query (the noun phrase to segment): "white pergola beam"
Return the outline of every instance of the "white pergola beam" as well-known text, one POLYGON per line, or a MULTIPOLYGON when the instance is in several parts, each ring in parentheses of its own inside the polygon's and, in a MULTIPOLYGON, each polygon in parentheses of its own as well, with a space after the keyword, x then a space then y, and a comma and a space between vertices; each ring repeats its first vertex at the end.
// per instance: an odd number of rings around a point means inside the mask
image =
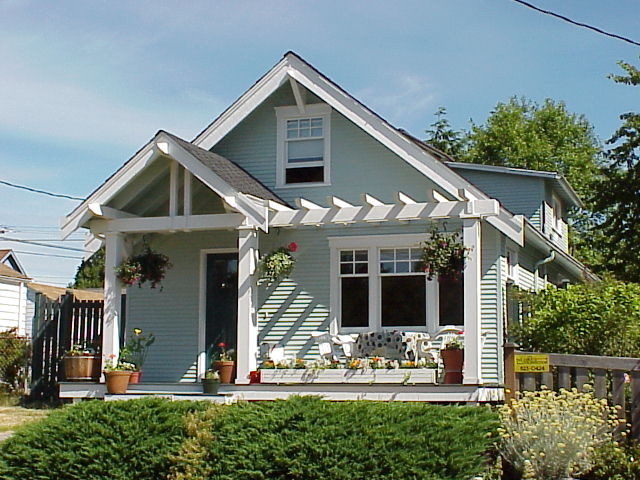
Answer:
POLYGON ((361 195, 361 199, 363 203, 367 205, 373 207, 386 205, 384 203, 371 195, 366 193, 362 194, 361 195))
POLYGON ((293 209, 287 206, 275 201, 271 200, 266 200, 266 204, 268 208, 274 211, 292 211, 293 209))
POLYGON ((168 232, 180 230, 210 230, 233 229, 243 225, 246 217, 241 214, 233 213, 231 214, 218 214, 164 217, 146 217, 127 219, 117 219, 105 221, 94 221, 91 226, 91 230, 94 235, 110 232, 131 233, 162 232, 168 232))
POLYGON ((302 198, 296 198, 295 201, 296 207, 297 205, 299 209, 306 210, 314 210, 324 208, 319 205, 306 199, 302 198))
POLYGON ((191 173, 188 169, 184 169, 183 188, 183 214, 186 216, 190 216, 192 212, 192 197, 193 199, 192 190, 192 179, 193 177, 191 173))
POLYGON ((418 203, 415 200, 408 195, 400 191, 395 194, 395 196, 398 202, 406 205, 418 203))
POLYGON ((325 208, 321 207, 279 212, 275 213, 270 222, 271 227, 302 225, 319 225, 335 223, 378 222, 393 220, 406 220, 444 218, 476 218, 494 215, 498 212, 498 203, 494 200, 476 200, 474 204, 474 211, 472 215, 467 212, 468 208, 467 202, 453 201, 434 203, 423 203, 388 205, 347 207, 339 208, 325 208))
POLYGON ((436 190, 435 189, 431 189, 427 191, 427 198, 429 202, 445 202, 449 201, 446 197, 436 190))
POLYGON ((353 207, 355 206, 346 201, 338 197, 334 196, 327 196, 327 203, 331 206, 337 208, 346 208, 353 207))

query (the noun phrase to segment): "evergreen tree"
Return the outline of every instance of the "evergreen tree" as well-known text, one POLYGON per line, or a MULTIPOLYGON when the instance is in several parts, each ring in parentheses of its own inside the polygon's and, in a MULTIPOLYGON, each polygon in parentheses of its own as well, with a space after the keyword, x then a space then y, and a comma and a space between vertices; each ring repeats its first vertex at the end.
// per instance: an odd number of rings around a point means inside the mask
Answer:
POLYGON ((454 130, 446 117, 446 107, 439 107, 435 114, 437 120, 429 126, 433 127, 425 132, 430 136, 424 141, 430 145, 451 156, 455 159, 464 152, 464 143, 463 136, 464 132, 454 130))
POLYGON ((104 287, 105 267, 105 249, 103 247, 98 250, 90 257, 81 263, 77 270, 74 281, 70 286, 73 288, 100 288, 104 287))

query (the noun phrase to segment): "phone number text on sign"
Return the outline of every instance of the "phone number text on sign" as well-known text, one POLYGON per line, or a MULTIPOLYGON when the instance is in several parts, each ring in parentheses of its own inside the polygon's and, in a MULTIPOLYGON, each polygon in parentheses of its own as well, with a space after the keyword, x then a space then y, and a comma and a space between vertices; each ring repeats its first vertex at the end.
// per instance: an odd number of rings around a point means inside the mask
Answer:
POLYGON ((515 355, 515 373, 545 373, 550 371, 549 362, 549 356, 545 354, 531 354, 527 355, 515 355))

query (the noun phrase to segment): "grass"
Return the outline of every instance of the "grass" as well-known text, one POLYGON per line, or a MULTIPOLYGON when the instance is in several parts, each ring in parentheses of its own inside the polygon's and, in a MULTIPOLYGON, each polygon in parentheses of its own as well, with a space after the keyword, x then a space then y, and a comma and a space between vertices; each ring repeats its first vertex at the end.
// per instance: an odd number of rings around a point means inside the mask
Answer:
POLYGON ((21 425, 41 419, 47 416, 51 410, 47 409, 32 409, 16 406, 0 406, 0 433, 11 432, 21 425))

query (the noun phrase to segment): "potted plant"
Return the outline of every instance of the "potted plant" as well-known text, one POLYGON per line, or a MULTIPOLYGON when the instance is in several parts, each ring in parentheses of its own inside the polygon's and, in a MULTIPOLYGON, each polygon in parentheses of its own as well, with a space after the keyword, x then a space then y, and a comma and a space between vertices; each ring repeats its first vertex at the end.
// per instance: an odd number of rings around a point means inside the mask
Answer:
POLYGON ((96 380, 100 377, 100 365, 101 359, 93 346, 87 345, 73 345, 71 349, 65 352, 63 359, 65 377, 67 381, 96 380))
POLYGON ((460 338, 456 338, 451 340, 441 349, 440 354, 443 362, 444 370, 443 384, 461 384, 463 379, 463 373, 464 353, 463 344, 460 338))
POLYGON ((203 379, 202 378, 203 394, 215 395, 218 393, 218 389, 220 384, 220 375, 217 371, 213 370, 207 370, 203 379))
POLYGON ((293 271, 296 260, 292 253, 296 252, 298 247, 295 242, 291 242, 285 247, 281 247, 264 256, 261 260, 259 267, 260 276, 259 283, 267 282, 268 284, 289 276, 293 271))
POLYGON ((213 362, 213 369, 219 373, 220 377, 220 382, 224 384, 233 383, 235 366, 234 354, 233 350, 227 350, 226 345, 223 341, 217 344, 217 351, 214 355, 213 362))
POLYGON ((166 275, 166 271, 172 267, 167 256, 158 252, 153 251, 148 245, 143 253, 130 257, 125 260, 115 269, 116 275, 122 283, 128 286, 136 284, 140 287, 146 282, 150 282, 152 288, 156 288, 156 286, 162 282, 166 275))
POLYGON ((133 364, 124 361, 120 359, 116 360, 116 356, 112 354, 105 360, 103 370, 105 375, 107 392, 110 394, 122 394, 126 393, 131 373, 135 367, 133 364))
POLYGON ((155 338, 153 334, 143 335, 143 331, 138 328, 134 328, 131 337, 121 352, 121 359, 126 362, 133 364, 135 368, 131 376, 129 383, 132 384, 138 384, 142 375, 142 367, 145 362, 148 352, 149 347, 155 342, 155 338))
POLYGON ((434 228, 431 233, 430 237, 427 241, 423 242, 421 261, 421 268, 427 275, 427 279, 431 280, 436 276, 443 278, 457 278, 463 272, 465 260, 468 256, 470 249, 461 242, 457 233, 449 235, 445 235, 434 228))

